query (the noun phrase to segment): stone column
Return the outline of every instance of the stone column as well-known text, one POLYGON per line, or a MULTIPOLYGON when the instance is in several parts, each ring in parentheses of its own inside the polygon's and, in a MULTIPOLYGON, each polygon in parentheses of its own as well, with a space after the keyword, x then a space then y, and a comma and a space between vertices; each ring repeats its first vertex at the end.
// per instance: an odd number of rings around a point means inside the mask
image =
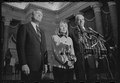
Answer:
POLYGON ((100 10, 101 4, 99 2, 95 2, 92 6, 94 11, 96 24, 96 31, 103 35, 103 30, 102 21, 101 12, 101 8, 100 10))
POLYGON ((8 37, 9 31, 9 27, 11 19, 12 18, 6 17, 5 16, 4 27, 4 36, 3 49, 3 59, 5 57, 8 47, 8 37))
POLYGON ((114 40, 115 44, 118 44, 118 27, 117 16, 116 7, 116 3, 114 2, 108 2, 109 9, 111 18, 112 29, 113 31, 114 40))

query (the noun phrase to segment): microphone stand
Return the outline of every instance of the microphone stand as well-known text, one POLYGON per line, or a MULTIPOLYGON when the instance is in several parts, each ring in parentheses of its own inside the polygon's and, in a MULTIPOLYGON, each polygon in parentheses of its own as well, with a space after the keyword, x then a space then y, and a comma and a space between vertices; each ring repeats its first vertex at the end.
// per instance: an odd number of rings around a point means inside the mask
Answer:
MULTIPOLYGON (((102 35, 91 28, 89 26, 89 30, 95 35, 96 35, 96 37, 105 42, 106 42, 103 36, 102 35)), ((106 66, 107 64, 108 74, 110 74, 111 79, 114 79, 113 75, 111 71, 109 61, 107 57, 108 56, 105 56, 106 62, 107 60, 106 66)), ((109 78, 109 77, 108 76, 108 78, 109 78)))
POLYGON ((96 37, 105 42, 107 41, 105 40, 103 35, 102 35, 96 31, 89 27, 90 32, 96 36, 96 37))

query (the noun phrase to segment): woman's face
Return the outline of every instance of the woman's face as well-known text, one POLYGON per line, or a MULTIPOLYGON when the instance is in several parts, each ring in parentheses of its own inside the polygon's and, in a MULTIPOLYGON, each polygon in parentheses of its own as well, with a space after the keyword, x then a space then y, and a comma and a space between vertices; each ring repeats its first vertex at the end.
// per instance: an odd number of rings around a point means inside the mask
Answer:
POLYGON ((68 29, 68 27, 67 23, 62 23, 61 21, 60 26, 60 32, 62 33, 66 33, 68 29))

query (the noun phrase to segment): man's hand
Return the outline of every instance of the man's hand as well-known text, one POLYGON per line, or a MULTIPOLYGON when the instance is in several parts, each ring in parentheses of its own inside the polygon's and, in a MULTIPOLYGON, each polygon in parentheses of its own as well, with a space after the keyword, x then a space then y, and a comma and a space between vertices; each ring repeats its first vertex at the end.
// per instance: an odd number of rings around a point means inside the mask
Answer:
POLYGON ((27 64, 22 66, 22 70, 26 75, 30 74, 30 70, 27 64))

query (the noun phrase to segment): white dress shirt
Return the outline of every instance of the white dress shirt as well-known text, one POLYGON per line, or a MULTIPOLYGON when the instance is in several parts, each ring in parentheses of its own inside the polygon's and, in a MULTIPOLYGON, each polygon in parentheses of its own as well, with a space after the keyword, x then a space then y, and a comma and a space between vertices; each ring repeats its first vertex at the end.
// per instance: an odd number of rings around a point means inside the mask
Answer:
POLYGON ((38 27, 40 26, 35 23, 31 21, 31 23, 36 32, 37 32, 36 26, 38 26, 38 27))

